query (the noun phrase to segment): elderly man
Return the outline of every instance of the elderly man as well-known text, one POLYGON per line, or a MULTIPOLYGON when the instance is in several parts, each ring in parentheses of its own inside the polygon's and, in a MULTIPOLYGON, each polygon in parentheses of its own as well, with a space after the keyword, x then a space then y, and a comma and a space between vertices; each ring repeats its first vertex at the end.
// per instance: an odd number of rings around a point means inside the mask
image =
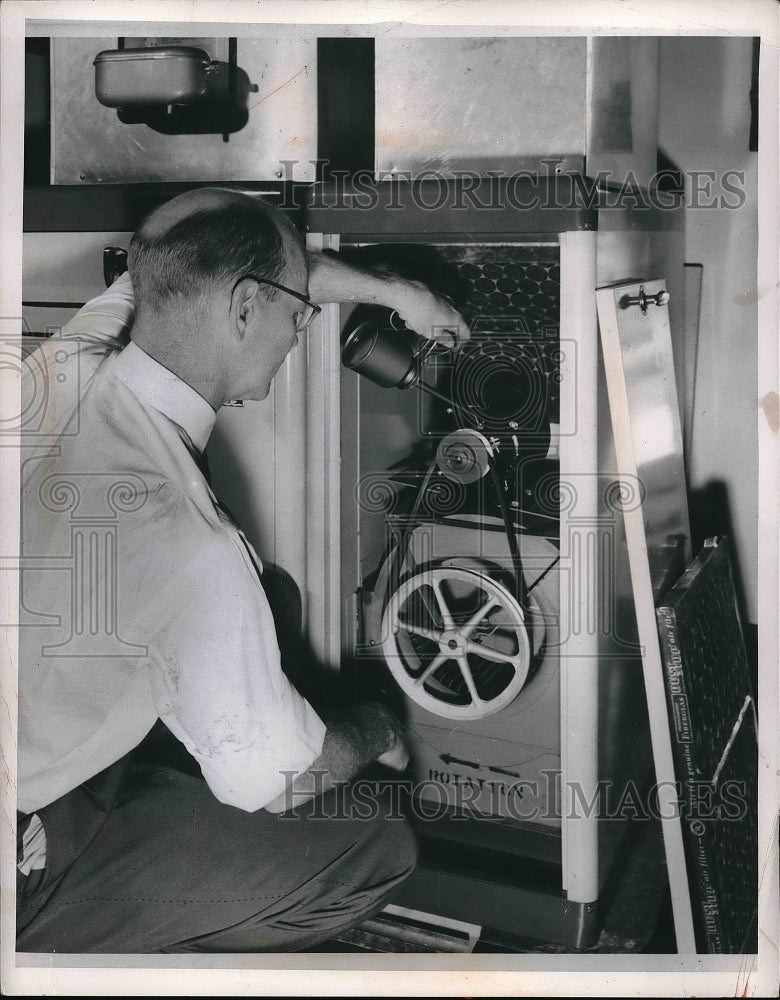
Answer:
POLYGON ((261 566, 248 541, 210 490, 203 453, 219 407, 229 399, 265 399, 275 374, 323 302, 356 300, 391 306, 420 334, 458 338, 465 328, 458 313, 420 284, 352 267, 333 256, 308 257, 297 233, 285 218, 253 197, 208 187, 184 194, 151 213, 131 240, 127 275, 82 310, 30 367, 23 392, 35 391, 34 370, 57 371, 45 429, 57 446, 35 450, 23 464, 22 590, 19 695, 19 832, 17 949, 23 951, 91 952, 216 951, 286 951, 311 948, 379 908, 414 867, 415 840, 382 791, 368 808, 347 783, 374 760, 401 770, 407 761, 399 721, 383 704, 371 702, 317 712, 283 674, 270 608, 260 582, 261 566), (180 754, 161 756, 148 736, 162 725, 175 737, 180 754))

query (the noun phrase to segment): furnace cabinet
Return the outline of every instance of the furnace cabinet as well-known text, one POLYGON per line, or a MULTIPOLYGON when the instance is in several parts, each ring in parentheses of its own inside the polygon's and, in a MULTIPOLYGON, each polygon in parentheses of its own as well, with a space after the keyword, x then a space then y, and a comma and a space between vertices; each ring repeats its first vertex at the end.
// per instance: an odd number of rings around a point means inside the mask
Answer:
MULTIPOLYGON (((682 300, 681 212, 594 206, 582 178, 556 177, 482 183, 469 202, 457 182, 377 185, 369 202, 332 189, 314 189, 305 215, 311 244, 425 281, 456 302, 471 326, 471 340, 458 354, 433 349, 405 389, 371 380, 370 365, 383 363, 374 340, 398 318, 368 307, 326 309, 322 338, 310 338, 306 363, 309 634, 326 662, 340 662, 346 679, 391 699, 405 719, 411 750, 412 811, 422 843, 422 867, 404 890, 401 903, 505 931, 585 947, 593 943, 635 830, 636 805, 653 783, 652 755, 623 524, 624 505, 640 503, 644 484, 618 480, 599 344, 595 288, 635 280, 661 279, 669 294, 673 330, 682 300), (358 330, 363 339, 355 367, 369 367, 368 377, 346 369, 338 355, 358 330)), ((680 552, 653 567, 673 580, 685 556, 680 552)))

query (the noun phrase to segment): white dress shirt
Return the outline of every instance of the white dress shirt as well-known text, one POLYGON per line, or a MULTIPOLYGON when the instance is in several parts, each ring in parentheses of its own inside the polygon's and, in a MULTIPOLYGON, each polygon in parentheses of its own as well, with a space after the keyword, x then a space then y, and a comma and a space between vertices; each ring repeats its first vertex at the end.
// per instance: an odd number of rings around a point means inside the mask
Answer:
POLYGON ((281 670, 273 618, 260 581, 261 564, 241 531, 215 499, 197 461, 216 419, 203 397, 135 345, 127 343, 134 302, 127 276, 82 309, 64 330, 28 358, 23 383, 23 413, 40 413, 41 433, 31 436, 23 457, 19 702, 18 809, 32 813, 107 767, 138 744, 159 717, 197 760, 216 798, 248 811, 260 808, 284 791, 284 772, 306 770, 321 751, 326 728, 306 700, 292 687, 281 670), (47 397, 35 411, 36 395, 47 397))

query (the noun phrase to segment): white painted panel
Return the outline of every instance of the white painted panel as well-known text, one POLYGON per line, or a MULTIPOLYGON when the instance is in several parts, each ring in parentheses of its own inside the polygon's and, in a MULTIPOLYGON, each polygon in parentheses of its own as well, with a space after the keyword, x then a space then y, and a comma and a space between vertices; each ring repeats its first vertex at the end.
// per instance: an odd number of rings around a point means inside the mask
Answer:
MULTIPOLYGON (((321 315, 306 332, 307 380, 306 501, 308 619, 306 623, 308 639, 322 663, 335 669, 339 666, 341 643, 340 475, 340 311, 337 304, 325 305, 321 315)), ((338 237, 310 235, 307 244, 310 250, 338 249, 338 237)))
POLYGON ((128 232, 34 232, 23 235, 23 300, 85 301, 106 289, 103 274, 103 249, 107 246, 128 247, 132 234, 128 232))

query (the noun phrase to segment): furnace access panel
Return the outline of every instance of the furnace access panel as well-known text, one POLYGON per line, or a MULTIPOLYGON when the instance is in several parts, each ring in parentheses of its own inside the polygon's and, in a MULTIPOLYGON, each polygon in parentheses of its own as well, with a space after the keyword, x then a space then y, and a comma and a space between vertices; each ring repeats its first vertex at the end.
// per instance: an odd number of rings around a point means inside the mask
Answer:
POLYGON ((345 359, 365 374, 360 383, 359 479, 354 508, 358 531, 344 531, 346 571, 354 574, 352 638, 358 663, 385 679, 382 685, 400 700, 412 741, 414 778, 421 813, 470 810, 532 825, 559 827, 560 713, 558 647, 559 591, 559 469, 557 455, 561 361, 559 326, 560 263, 557 243, 368 247, 363 256, 404 258, 407 270, 417 264, 460 307, 471 328, 471 341, 456 353, 416 342, 417 362, 404 389, 377 385, 384 372, 366 366, 381 364, 382 338, 404 337, 391 313, 364 307, 355 311, 344 329, 345 359))

